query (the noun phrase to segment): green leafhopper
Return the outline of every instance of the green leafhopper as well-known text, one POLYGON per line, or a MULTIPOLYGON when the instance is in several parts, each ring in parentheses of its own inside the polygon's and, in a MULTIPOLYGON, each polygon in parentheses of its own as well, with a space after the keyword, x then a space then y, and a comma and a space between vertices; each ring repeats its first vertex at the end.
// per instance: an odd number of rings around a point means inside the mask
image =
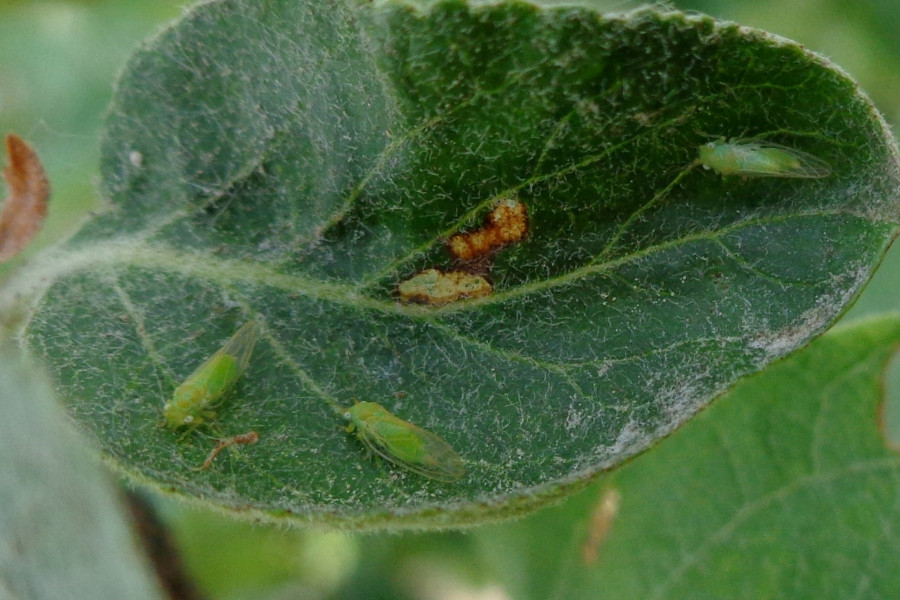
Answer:
POLYGON ((171 428, 177 428, 185 426, 196 426, 213 417, 215 413, 209 409, 210 405, 222 398, 234 385, 245 369, 247 365, 258 335, 258 324, 253 320, 242 326, 219 350, 192 373, 175 391, 172 399, 166 402, 164 406, 165 425, 171 428))
POLYGON ((446 441, 436 435, 393 415, 380 405, 373 402, 358 402, 344 412, 343 416, 349 421, 346 431, 350 433, 355 432, 359 440, 372 452, 393 463, 426 477, 444 482, 452 482, 461 478, 466 472, 461 458, 446 441))
POLYGON ((830 174, 830 167, 822 160, 810 154, 769 142, 746 140, 734 140, 727 142, 724 137, 700 146, 698 162, 706 168, 711 169, 723 175, 737 175, 745 177, 818 178, 823 178, 830 174))

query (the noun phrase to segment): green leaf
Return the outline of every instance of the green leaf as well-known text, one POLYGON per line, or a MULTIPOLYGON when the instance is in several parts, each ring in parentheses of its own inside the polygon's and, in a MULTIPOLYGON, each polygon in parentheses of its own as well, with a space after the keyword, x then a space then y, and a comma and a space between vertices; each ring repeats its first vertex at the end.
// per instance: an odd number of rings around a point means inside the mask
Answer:
POLYGON ((325 532, 312 529, 291 529, 264 527, 206 510, 200 510, 182 503, 161 501, 156 503, 177 546, 187 572, 193 577, 198 587, 211 598, 257 599, 261 600, 297 597, 348 597, 336 593, 336 588, 358 564, 360 542, 377 536, 349 536, 339 532, 325 532))
POLYGON ((65 422, 48 383, 34 366, 13 356, 8 346, 0 349, 0 518, 0 597, 39 599, 78 598, 151 600, 160 597, 153 577, 135 548, 133 535, 126 524, 114 489, 65 422))
POLYGON ((899 168, 895 144, 869 101, 840 70, 793 43, 704 17, 649 11, 607 17, 588 7, 543 7, 525 3, 278 1, 237 0, 203 3, 136 53, 120 79, 103 138, 103 189, 112 206, 12 289, 36 281, 40 291, 23 339, 51 368, 71 413, 124 472, 141 481, 252 516, 347 525, 455 525, 510 515, 551 501, 643 450, 674 430, 739 378, 791 352, 825 329, 857 294, 897 230, 899 168), (213 445, 208 429, 183 438, 159 427, 162 405, 174 388, 252 317, 262 330, 247 372, 230 399, 217 408, 216 435, 258 431, 260 443, 220 456, 208 472, 195 471, 213 445), (477 229, 496 202, 513 196, 528 209, 528 238, 500 249, 489 261, 490 295, 436 306, 401 304, 395 287, 422 270, 456 268, 444 242, 453 234, 477 229), (359 441, 342 431, 341 411, 356 399, 380 402, 393 414, 445 439, 463 457, 468 475, 457 483, 443 484, 368 457, 359 441), (815 180, 725 177, 698 167, 696 150, 712 136, 765 138, 813 155, 831 165, 831 176, 815 180))
POLYGON ((900 586, 900 556, 897 551, 900 517, 895 507, 900 488, 900 457, 886 445, 879 423, 884 369, 900 341, 900 318, 893 316, 865 322, 830 333, 790 359, 741 384, 655 450, 629 464, 562 507, 553 508, 515 524, 479 529, 475 535, 484 557, 515 599, 541 598, 642 600, 736 598, 846 599, 891 597, 900 586), (594 562, 584 561, 596 504, 614 490, 620 501, 605 536, 596 539, 594 562), (560 544, 545 544, 550 537, 560 544))

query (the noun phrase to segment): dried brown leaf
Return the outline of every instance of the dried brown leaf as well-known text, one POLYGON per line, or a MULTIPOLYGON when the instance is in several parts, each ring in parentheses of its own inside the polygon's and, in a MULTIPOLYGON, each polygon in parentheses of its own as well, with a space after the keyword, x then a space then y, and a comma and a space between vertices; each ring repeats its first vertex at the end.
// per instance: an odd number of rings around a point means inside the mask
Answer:
POLYGON ((6 145, 9 162, 2 174, 9 189, 9 195, 0 214, 0 263, 5 262, 22 250, 34 237, 42 225, 47 213, 47 205, 50 193, 50 187, 43 167, 37 154, 20 138, 14 134, 7 134, 6 145))

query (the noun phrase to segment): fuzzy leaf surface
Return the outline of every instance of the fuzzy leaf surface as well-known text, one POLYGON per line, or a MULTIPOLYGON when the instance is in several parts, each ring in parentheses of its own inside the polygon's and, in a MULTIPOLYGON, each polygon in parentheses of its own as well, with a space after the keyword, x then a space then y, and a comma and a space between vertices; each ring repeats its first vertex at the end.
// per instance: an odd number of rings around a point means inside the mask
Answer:
POLYGON ((875 109, 843 72, 790 42, 702 17, 651 11, 605 16, 587 7, 543 7, 529 3, 231 0, 201 4, 135 54, 119 81, 103 140, 103 190, 111 205, 35 272, 41 292, 22 338, 50 367, 71 413, 115 462, 136 479, 253 515, 359 526, 394 524, 441 526, 512 514, 557 496, 640 452, 679 426, 741 376, 761 369, 823 331, 858 293, 896 232, 899 184, 896 147, 875 109), (435 306, 400 303, 396 286, 424 269, 458 269, 445 246, 449 236, 478 229, 496 203, 514 198, 528 209, 527 238, 503 247, 481 266, 493 289, 486 296, 435 306), (356 399, 380 402, 393 414, 444 438, 465 461, 467 477, 448 485, 367 458, 360 442, 342 431, 341 411, 356 399), (215 427, 183 438, 159 427, 162 404, 175 387, 251 317, 262 331, 244 378, 216 414, 215 427), (696 164, 698 147, 712 137, 765 139, 814 155, 832 167, 828 178, 806 180, 723 177, 696 164), (259 444, 224 453, 207 473, 195 472, 217 436, 252 431, 259 432, 259 444))

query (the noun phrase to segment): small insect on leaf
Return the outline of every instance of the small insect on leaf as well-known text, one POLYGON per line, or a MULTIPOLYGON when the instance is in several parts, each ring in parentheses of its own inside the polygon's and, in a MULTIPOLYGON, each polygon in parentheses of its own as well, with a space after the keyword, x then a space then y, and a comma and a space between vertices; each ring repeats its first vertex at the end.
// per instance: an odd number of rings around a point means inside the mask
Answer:
POLYGON ((769 142, 746 140, 733 140, 728 142, 723 138, 699 146, 698 163, 723 175, 736 175, 746 177, 815 178, 827 177, 831 171, 829 165, 819 158, 804 152, 769 142))
POLYGON ((165 426, 172 428, 189 426, 194 427, 215 416, 210 406, 221 399, 235 384, 245 369, 257 339, 259 327, 255 321, 250 321, 242 326, 225 344, 225 345, 199 367, 176 389, 171 400, 167 401, 164 406, 165 426))
POLYGON ((393 415, 380 405, 373 402, 358 402, 344 412, 344 416, 349 422, 346 430, 351 433, 355 432, 356 436, 370 451, 395 464, 428 478, 444 482, 453 482, 459 480, 466 472, 461 458, 446 441, 434 434, 393 415))
POLYGON ((235 444, 243 444, 248 445, 257 443, 260 440, 258 435, 254 430, 244 434, 239 434, 228 438, 220 439, 215 447, 211 451, 199 469, 206 470, 210 467, 217 456, 226 448, 235 444))

